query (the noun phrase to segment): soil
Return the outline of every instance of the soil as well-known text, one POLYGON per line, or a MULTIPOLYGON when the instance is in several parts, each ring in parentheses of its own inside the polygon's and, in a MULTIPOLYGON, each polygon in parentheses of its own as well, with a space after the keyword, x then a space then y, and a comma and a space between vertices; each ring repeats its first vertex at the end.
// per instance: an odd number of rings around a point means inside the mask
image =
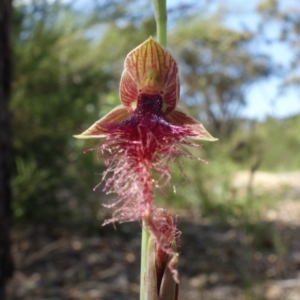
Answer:
MULTIPOLYGON (((276 206, 266 211, 259 222, 250 220, 230 221, 225 223, 217 222, 202 217, 198 210, 179 212, 178 227, 182 232, 179 263, 180 283, 180 300, 206 300, 300 300, 300 199, 294 196, 288 197, 276 206)), ((112 226, 100 227, 97 233, 91 236, 75 235, 63 228, 46 229, 42 228, 29 228, 13 232, 13 252, 16 268, 16 272, 7 289, 10 300, 87 300, 98 299, 105 300, 118 299, 135 300, 139 298, 140 226, 137 222, 112 226)))

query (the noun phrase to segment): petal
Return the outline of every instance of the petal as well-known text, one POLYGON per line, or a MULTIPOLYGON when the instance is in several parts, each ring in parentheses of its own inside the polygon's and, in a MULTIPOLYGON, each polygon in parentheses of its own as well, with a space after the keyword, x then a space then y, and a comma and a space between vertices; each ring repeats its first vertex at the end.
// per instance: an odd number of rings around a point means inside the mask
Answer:
POLYGON ((176 109, 173 111, 165 117, 166 120, 173 125, 186 127, 191 129, 191 134, 190 138, 197 140, 201 140, 214 141, 218 140, 210 135, 203 125, 196 120, 186 114, 180 110, 176 109))
POLYGON ((120 93, 120 98, 122 103, 128 110, 133 111, 136 107, 137 100, 138 98, 138 92, 137 87, 135 82, 130 75, 125 69, 121 77, 119 95, 120 93))
POLYGON ((107 127, 107 125, 120 123, 121 122, 125 120, 131 115, 129 111, 122 105, 120 105, 114 109, 107 114, 102 118, 96 122, 89 128, 85 131, 79 135, 74 135, 74 137, 79 139, 98 138, 102 138, 106 137, 107 127))
POLYGON ((177 63, 168 51, 150 37, 149 39, 129 53, 126 58, 124 66, 125 70, 122 75, 120 87, 120 95, 121 101, 126 107, 130 106, 128 102, 137 100, 138 94, 143 93, 154 95, 158 94, 162 96, 165 109, 165 112, 170 112, 175 108, 179 98, 179 83, 177 63))

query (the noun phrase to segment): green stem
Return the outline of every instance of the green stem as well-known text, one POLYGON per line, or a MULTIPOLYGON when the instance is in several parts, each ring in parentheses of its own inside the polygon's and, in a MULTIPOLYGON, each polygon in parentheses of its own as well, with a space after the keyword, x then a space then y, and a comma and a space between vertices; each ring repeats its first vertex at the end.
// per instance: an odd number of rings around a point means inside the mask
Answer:
MULTIPOLYGON (((166 46, 167 40, 167 19, 166 0, 152 0, 153 4, 156 22, 157 36, 157 40, 162 46, 166 46)), ((145 300, 145 284, 144 277, 145 269, 147 261, 147 248, 150 236, 149 232, 144 221, 143 220, 142 229, 142 233, 141 256, 141 262, 140 285, 140 300, 145 300)))
POLYGON ((167 42, 167 17, 166 0, 152 0, 153 4, 156 22, 157 35, 157 39, 159 43, 163 46, 166 46, 167 42))
POLYGON ((144 300, 145 296, 145 285, 144 276, 147 258, 147 249, 148 243, 150 236, 149 231, 147 230, 145 222, 143 220, 142 229, 142 233, 141 252, 141 263, 140 282, 140 300, 144 300))

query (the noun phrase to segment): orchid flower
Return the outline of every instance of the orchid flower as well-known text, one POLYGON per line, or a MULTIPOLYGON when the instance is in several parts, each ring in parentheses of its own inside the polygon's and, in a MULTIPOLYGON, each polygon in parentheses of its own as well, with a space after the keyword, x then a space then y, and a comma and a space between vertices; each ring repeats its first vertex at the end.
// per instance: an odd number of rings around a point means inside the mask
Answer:
POLYGON ((89 128, 81 134, 74 137, 82 139, 97 138, 103 138, 107 137, 117 128, 121 129, 125 126, 135 122, 148 122, 155 117, 159 118, 158 122, 164 122, 166 127, 177 126, 172 129, 184 130, 183 137, 187 137, 198 140, 214 141, 217 140, 208 133, 201 123, 186 114, 177 107, 179 99, 180 87, 177 63, 167 50, 150 37, 150 38, 129 53, 126 58, 120 84, 120 96, 121 104, 95 123, 89 128))
POLYGON ((161 249, 168 257, 168 265, 176 282, 179 280, 174 267, 176 252, 173 248, 176 232, 174 222, 164 222, 170 219, 154 205, 154 189, 163 190, 171 178, 169 170, 170 163, 179 156, 190 156, 186 146, 200 147, 191 140, 216 141, 198 121, 189 116, 178 108, 180 89, 177 63, 167 50, 150 37, 150 38, 129 53, 125 59, 124 70, 121 78, 119 93, 121 104, 95 123, 85 131, 74 137, 82 139, 102 139, 100 145, 95 148, 106 155, 107 170, 103 173, 104 189, 107 193, 112 192, 118 194, 118 200, 109 206, 114 209, 113 217, 105 222, 105 224, 117 221, 143 221, 150 233, 156 249, 161 249))

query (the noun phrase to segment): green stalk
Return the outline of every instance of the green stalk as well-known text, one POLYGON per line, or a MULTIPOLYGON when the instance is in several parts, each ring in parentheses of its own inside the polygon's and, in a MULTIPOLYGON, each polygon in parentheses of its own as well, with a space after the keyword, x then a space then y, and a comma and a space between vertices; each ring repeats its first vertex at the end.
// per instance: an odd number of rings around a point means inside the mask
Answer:
POLYGON ((166 0, 153 0, 152 2, 153 4, 156 22, 157 38, 158 42, 163 46, 166 47, 167 41, 167 17, 166 0))
POLYGON ((144 300, 145 296, 145 283, 144 276, 147 258, 147 248, 150 236, 149 231, 147 230, 145 222, 143 220, 142 228, 142 232, 141 251, 141 264, 140 283, 140 300, 144 300))
MULTIPOLYGON (((167 19, 166 0, 152 0, 154 11, 156 21, 157 39, 160 44, 165 47, 167 42, 167 19)), ((140 289, 140 300, 145 300, 145 283, 144 278, 145 268, 147 261, 147 248, 150 236, 149 231, 147 230, 145 222, 143 220, 142 229, 141 254, 141 258, 140 289)))

